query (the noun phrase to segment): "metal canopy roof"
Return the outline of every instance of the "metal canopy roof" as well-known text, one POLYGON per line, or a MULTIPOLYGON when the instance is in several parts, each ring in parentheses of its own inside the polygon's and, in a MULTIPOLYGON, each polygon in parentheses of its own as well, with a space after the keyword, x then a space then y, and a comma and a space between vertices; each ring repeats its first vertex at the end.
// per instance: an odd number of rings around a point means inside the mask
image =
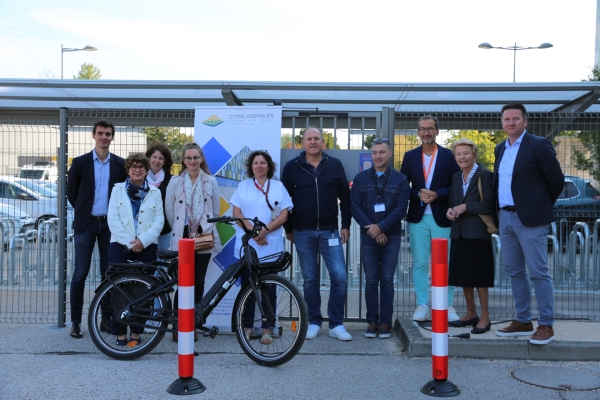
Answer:
POLYGON ((0 79, 0 115, 8 115, 20 110, 33 112, 53 111, 63 107, 79 109, 168 110, 191 110, 196 106, 273 105, 275 101, 281 101, 285 115, 333 113, 352 113, 379 112, 384 107, 392 107, 398 112, 428 112, 471 113, 498 112, 503 105, 509 102, 519 102, 525 104, 529 112, 600 112, 600 82, 546 83, 335 83, 308 82, 174 81, 45 80, 0 79))

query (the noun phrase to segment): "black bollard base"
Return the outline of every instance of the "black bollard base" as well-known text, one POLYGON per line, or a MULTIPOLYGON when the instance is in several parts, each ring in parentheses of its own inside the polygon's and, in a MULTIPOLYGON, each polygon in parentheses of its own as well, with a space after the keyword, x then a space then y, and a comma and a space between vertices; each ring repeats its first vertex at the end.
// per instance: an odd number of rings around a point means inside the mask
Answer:
POLYGON ((193 378, 180 378, 176 380, 168 387, 167 392, 174 395, 191 395, 201 393, 205 391, 206 387, 198 380, 192 377, 193 378))
POLYGON ((439 397, 451 397, 458 396, 461 392, 455 385, 447 380, 438 380, 434 379, 425 384, 421 389, 422 393, 430 396, 439 397))

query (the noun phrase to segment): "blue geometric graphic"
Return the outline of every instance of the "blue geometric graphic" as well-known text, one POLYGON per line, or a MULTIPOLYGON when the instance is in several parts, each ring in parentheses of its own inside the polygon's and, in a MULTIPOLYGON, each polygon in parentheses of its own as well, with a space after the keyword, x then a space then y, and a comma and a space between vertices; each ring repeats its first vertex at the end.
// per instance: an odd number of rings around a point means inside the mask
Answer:
MULTIPOLYGON (((218 255, 213 258, 214 263, 223 271, 230 265, 238 261, 233 255, 236 238, 234 235, 233 238, 223 247, 222 251, 218 255)), ((238 287, 241 283, 241 277, 235 282, 238 287)))
POLYGON ((216 174, 229 160, 231 156, 219 142, 213 137, 203 146, 203 150, 206 161, 212 174, 216 174))

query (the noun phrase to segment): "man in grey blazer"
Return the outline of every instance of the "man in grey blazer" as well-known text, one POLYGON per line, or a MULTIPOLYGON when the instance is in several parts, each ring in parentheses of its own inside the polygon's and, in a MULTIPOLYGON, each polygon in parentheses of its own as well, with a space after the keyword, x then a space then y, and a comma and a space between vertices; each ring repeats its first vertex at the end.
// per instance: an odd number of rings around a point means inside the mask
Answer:
MULTIPOLYGON (((94 123, 92 137, 95 142, 95 147, 90 153, 74 158, 71 167, 68 172, 67 189, 67 195, 69 202, 73 205, 75 213, 73 222, 75 251, 74 269, 70 289, 71 320, 72 324, 70 334, 74 338, 82 338, 81 323, 84 298, 85 281, 89 272, 93 250, 97 240, 100 260, 100 272, 103 279, 108 268, 108 250, 110 242, 110 232, 106 218, 111 191, 115 183, 123 182, 126 177, 123 158, 109 152, 110 145, 114 139, 115 131, 114 125, 106 120, 101 120, 94 123)), ((111 311, 108 307, 104 307, 101 326, 101 330, 108 331, 111 311)))
POLYGON ((554 340, 553 324, 554 320, 554 308, 553 285, 547 262, 547 241, 548 225, 554 221, 553 206, 564 185, 564 176, 552 145, 548 139, 535 136, 526 131, 527 117, 525 107, 520 104, 513 103, 503 106, 501 114, 502 125, 509 138, 495 148, 494 188, 497 192, 497 202, 500 235, 504 265, 511 280, 517 318, 508 326, 495 332, 499 336, 527 336, 533 334, 530 340, 532 344, 544 345, 554 340), (531 306, 531 287, 529 277, 533 281, 539 314, 537 331, 533 333, 531 306), (528 277, 525 265, 529 271, 528 277))

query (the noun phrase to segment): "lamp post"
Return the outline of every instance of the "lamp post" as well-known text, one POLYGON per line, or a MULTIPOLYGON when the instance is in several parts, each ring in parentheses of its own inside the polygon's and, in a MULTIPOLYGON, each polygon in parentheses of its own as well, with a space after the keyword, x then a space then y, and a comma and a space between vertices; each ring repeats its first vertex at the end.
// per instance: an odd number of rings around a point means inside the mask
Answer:
POLYGON ((61 45, 61 79, 63 79, 63 56, 64 52, 83 51, 95 51, 99 49, 94 46, 91 46, 87 45, 83 48, 78 49, 76 48, 64 48, 62 43, 61 45))
POLYGON ((513 46, 503 46, 497 47, 493 46, 488 43, 484 42, 477 46, 482 49, 494 49, 511 50, 514 52, 513 71, 513 83, 515 82, 516 68, 516 54, 517 50, 545 49, 554 47, 549 43, 543 43, 539 46, 535 47, 523 46, 517 46, 516 42, 513 46))

